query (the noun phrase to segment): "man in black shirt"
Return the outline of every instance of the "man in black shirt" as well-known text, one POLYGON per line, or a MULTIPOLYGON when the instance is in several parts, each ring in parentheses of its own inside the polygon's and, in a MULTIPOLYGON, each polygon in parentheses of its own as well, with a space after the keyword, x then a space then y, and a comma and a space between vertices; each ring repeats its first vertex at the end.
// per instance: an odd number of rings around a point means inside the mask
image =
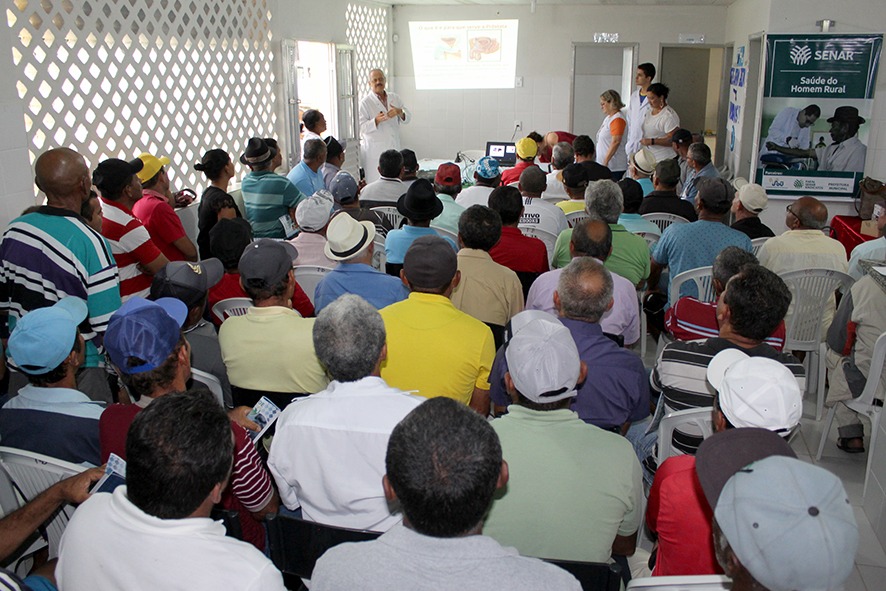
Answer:
POLYGON ((739 188, 731 210, 735 220, 731 227, 744 233, 751 239, 767 237, 773 237, 774 233, 771 229, 762 223, 758 216, 766 207, 768 203, 767 194, 761 185, 753 183, 747 183, 739 188))
POLYGON ((692 203, 679 197, 676 192, 676 186, 680 178, 680 171, 679 164, 673 159, 668 159, 656 164, 652 179, 654 191, 645 197, 639 209, 639 214, 658 213, 669 213, 681 216, 692 222, 697 220, 697 214, 692 203))

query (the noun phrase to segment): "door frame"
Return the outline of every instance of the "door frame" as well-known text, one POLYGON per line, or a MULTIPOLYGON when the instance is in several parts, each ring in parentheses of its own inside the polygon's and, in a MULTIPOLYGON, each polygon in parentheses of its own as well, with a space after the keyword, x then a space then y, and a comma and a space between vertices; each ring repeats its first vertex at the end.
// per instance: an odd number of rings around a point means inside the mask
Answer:
MULTIPOLYGON (((574 130, 575 81, 576 63, 576 49, 582 47, 601 47, 632 48, 632 65, 631 72, 635 71, 639 62, 639 42, 598 43, 594 42, 572 42, 570 72, 569 129, 574 130)), ((629 100, 629 97, 623 97, 623 101, 629 100)))

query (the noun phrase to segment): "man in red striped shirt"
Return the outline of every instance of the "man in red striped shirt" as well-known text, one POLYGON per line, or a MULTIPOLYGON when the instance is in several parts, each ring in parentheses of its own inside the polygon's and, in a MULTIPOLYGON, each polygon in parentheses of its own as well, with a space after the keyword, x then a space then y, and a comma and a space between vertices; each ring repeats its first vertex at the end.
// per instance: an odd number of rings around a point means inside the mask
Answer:
POLYGON ((104 220, 101 233, 109 242, 119 271, 121 298, 123 302, 133 296, 148 297, 152 276, 169 262, 167 258, 152 241, 146 227, 132 214, 132 207, 142 196, 142 187, 137 175, 144 165, 140 159, 129 162, 112 157, 100 163, 93 173, 93 184, 100 190, 104 220))

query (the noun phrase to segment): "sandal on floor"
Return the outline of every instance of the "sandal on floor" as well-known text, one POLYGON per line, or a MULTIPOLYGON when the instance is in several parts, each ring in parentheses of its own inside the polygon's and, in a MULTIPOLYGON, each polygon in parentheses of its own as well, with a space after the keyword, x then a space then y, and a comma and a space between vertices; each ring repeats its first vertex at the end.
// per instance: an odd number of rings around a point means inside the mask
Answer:
POLYGON ((863 439, 859 437, 855 437, 851 438, 838 438, 836 444, 839 449, 847 453, 853 454, 858 453, 864 453, 865 449, 863 445, 863 439), (857 440, 862 441, 862 445, 858 446, 851 446, 847 443, 857 440))

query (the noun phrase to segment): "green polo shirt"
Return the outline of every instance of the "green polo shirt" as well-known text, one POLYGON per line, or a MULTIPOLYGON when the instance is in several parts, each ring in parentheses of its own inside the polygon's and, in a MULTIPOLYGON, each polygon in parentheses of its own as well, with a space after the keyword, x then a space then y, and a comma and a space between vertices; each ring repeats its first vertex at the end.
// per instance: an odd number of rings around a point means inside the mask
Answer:
MULTIPOLYGON (((612 231, 612 253, 604 264, 607 269, 629 280, 632 284, 636 285, 648 278, 650 271, 650 262, 649 249, 645 240, 641 236, 630 233, 620 224, 609 224, 612 231)), ((572 234, 572 228, 562 231, 556 241, 553 263, 554 268, 566 267, 571 259, 569 248, 572 234)))

